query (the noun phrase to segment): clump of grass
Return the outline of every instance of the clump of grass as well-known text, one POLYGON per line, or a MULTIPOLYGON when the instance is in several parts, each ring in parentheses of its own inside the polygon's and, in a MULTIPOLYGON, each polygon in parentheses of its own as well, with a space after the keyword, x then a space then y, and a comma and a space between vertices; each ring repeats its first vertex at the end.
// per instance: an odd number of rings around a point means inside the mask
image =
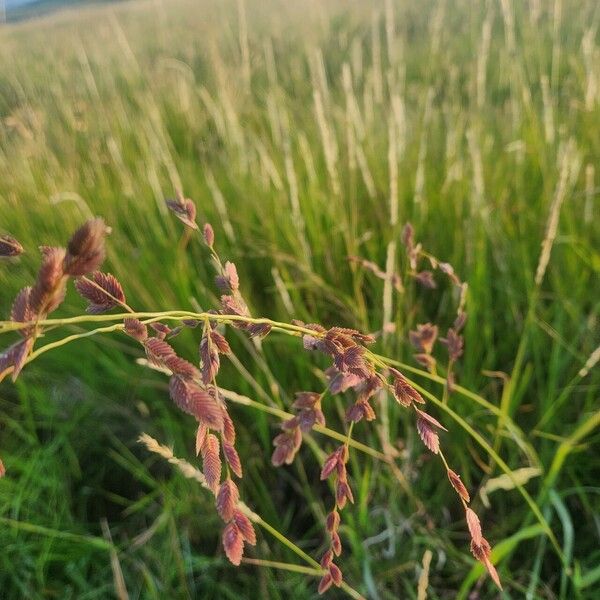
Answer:
MULTIPOLYGON (((221 260, 216 248, 214 230, 208 222, 202 229, 202 237, 216 270, 215 282, 221 293, 219 309, 195 314, 182 311, 168 311, 161 316, 181 322, 174 329, 158 317, 145 318, 127 303, 123 287, 113 275, 98 270, 105 258, 105 237, 110 230, 99 217, 85 223, 73 234, 66 247, 42 247, 42 264, 34 285, 22 289, 15 300, 9 321, 0 322, 0 331, 16 331, 23 337, 0 355, 0 381, 9 374, 16 380, 24 365, 35 358, 34 345, 47 328, 57 324, 47 317, 64 301, 68 279, 74 278, 76 291, 88 302, 87 314, 99 315, 118 307, 126 311, 121 323, 109 329, 123 331, 142 346, 150 365, 169 375, 169 394, 176 406, 197 420, 196 453, 202 457, 202 483, 213 493, 217 512, 225 524, 222 536, 224 552, 233 565, 241 564, 246 545, 255 546, 257 541, 254 526, 240 503, 240 493, 234 478, 241 479, 243 475, 242 461, 235 447, 236 429, 217 382, 222 356, 229 356, 232 351, 220 327, 227 326, 242 330, 252 338, 261 339, 276 331, 301 338, 304 350, 325 354, 332 362, 327 372, 329 383, 323 392, 298 391, 293 407, 300 412, 281 424, 282 432, 273 440, 275 448, 271 461, 276 466, 292 463, 306 433, 316 425, 326 426, 322 405, 324 396, 355 388, 358 397, 346 411, 347 432, 344 442, 325 458, 320 475, 321 480, 334 479, 334 500, 325 525, 330 544, 319 562, 322 572, 318 590, 321 595, 333 585, 341 588, 343 580, 342 570, 334 561, 343 553, 340 532, 340 513, 354 498, 347 467, 353 430, 356 422, 376 420, 376 413, 370 401, 383 390, 388 390, 402 407, 414 411, 416 429, 425 446, 442 460, 449 480, 464 508, 474 557, 483 563, 497 586, 501 588, 499 577, 491 561, 491 546, 483 536, 479 518, 469 506, 470 496, 458 474, 450 468, 440 446, 439 431, 448 431, 440 422, 421 408, 426 401, 405 375, 389 365, 389 359, 375 354, 369 348, 376 338, 352 328, 328 327, 296 321, 288 323, 253 317, 241 292, 239 277, 234 263, 221 260), (199 327, 202 332, 198 348, 198 367, 177 354, 170 341, 185 329, 199 327)), ((451 266, 436 259, 414 244, 412 226, 405 227, 404 239, 410 259, 410 274, 425 287, 435 287, 431 271, 416 271, 419 257, 424 255, 456 284, 461 285, 451 266)), ((195 203, 178 192, 176 200, 167 200, 167 207, 192 231, 198 231, 195 203)), ((452 363, 462 354, 462 340, 456 323, 445 341, 449 351, 448 389, 452 363)), ((411 340, 429 355, 437 333, 429 324, 412 333, 411 340)), ((13 255, 20 245, 7 237, 5 255, 13 255)), ((463 294, 456 319, 463 326, 466 317, 463 294)), ((65 337, 53 343, 54 348, 64 346, 70 339, 65 337)), ((76 322, 87 323, 84 316, 76 322)), ((99 328, 89 334, 104 332, 99 328)))
MULTIPOLYGON (((597 527, 598 361, 598 155, 598 9, 595 1, 473 3, 428 1, 285 3, 278 0, 138 2, 134 0, 5 27, 0 30, 0 232, 13 234, 28 251, 0 264, 0 304, 6 307, 39 267, 38 242, 62 245, 65 234, 96 213, 113 226, 109 271, 124 284, 129 302, 144 312, 159 306, 216 306, 208 265, 190 234, 173 244, 177 221, 165 218, 164 190, 188 189, 205 219, 217 226, 219 252, 237 264, 252 314, 346 326, 377 334, 377 349, 411 380, 453 435, 444 452, 463 480, 492 540, 504 540, 495 550, 505 588, 533 598, 593 597, 600 577, 597 527), (410 219, 425 249, 451 262, 469 286, 468 320, 462 331, 466 349, 453 369, 456 385, 445 401, 447 353, 439 341, 455 320, 456 290, 423 261, 439 287, 430 291, 408 275, 400 228, 410 219), (438 326, 435 374, 419 364, 409 333, 428 323, 438 326), (343 267, 346 256, 358 256, 403 277, 404 294, 395 279, 379 281, 355 266, 343 267), (539 263, 544 238, 548 263, 539 263)), ((151 457, 123 444, 144 430, 173 445, 181 456, 193 455, 189 418, 163 402, 167 378, 142 371, 131 356, 141 351, 123 335, 105 335, 99 345, 86 324, 63 323, 77 352, 52 352, 53 331, 36 341, 36 363, 0 394, 0 437, 8 475, 0 481, 1 588, 7 597, 98 595, 110 579, 110 557, 97 553, 100 518, 107 516, 132 596, 246 596, 311 598, 299 574, 241 568, 234 579, 219 551, 222 523, 209 503, 177 475, 167 478, 151 457), (199 504, 207 516, 197 528, 199 504)), ((413 595, 424 553, 431 548, 430 595, 463 599, 478 591, 483 567, 470 559, 455 493, 412 425, 413 411, 403 411, 384 389, 371 401, 378 420, 354 428, 347 468, 356 503, 343 509, 341 529, 344 575, 372 598, 413 595)), ((298 351, 295 337, 269 336, 262 345, 231 329, 226 336, 235 352, 222 360, 219 381, 238 427, 236 447, 244 459, 244 479, 237 482, 245 499, 317 558, 327 549, 328 535, 320 533, 335 490, 318 482, 317 465, 347 437, 338 424, 357 396, 353 390, 323 398, 327 426, 314 425, 289 469, 264 468, 279 422, 301 415, 286 390, 324 390, 324 356, 298 351)), ((198 341, 188 329, 173 343, 190 361, 198 341)), ((275 559, 292 555, 259 536, 259 554, 275 559)), ((70 291, 58 317, 81 313, 70 291)), ((88 321, 108 333, 125 316, 113 321, 88 321)))

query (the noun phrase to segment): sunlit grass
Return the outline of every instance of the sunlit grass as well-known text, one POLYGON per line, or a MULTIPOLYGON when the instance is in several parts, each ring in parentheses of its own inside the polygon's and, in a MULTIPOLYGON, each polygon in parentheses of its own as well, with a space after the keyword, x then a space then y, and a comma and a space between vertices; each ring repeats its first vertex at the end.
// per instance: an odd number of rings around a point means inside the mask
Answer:
MULTIPOLYGON (((16 292, 36 272, 39 243, 59 242, 90 214, 102 215, 114 230, 109 242, 109 264, 138 310, 205 309, 214 304, 210 266, 198 244, 178 245, 181 227, 166 215, 163 200, 180 186, 214 225, 223 255, 236 259, 253 314, 378 330, 389 317, 397 328, 377 350, 413 365, 406 332, 427 319, 447 327, 453 320, 451 289, 398 293, 346 261, 348 255, 361 255, 386 269, 405 264, 398 242, 402 224, 409 219, 427 248, 450 262, 469 284, 466 353, 458 368, 459 389, 447 404, 468 426, 449 420, 448 451, 472 491, 504 475, 496 456, 513 472, 535 466, 541 473, 519 484, 553 529, 566 569, 520 491, 500 489, 475 499, 490 541, 498 542, 499 569, 512 598, 592 598, 600 580, 598 518, 598 368, 578 374, 598 344, 600 229, 597 224, 600 153, 600 51, 597 32, 600 18, 595 2, 523 3, 421 2, 282 3, 274 0, 213 3, 175 0, 90 8, 0 29, 0 229, 17 237, 28 251, 20 261, 0 264, 0 300, 5 314, 16 292), (535 284, 544 239, 552 239, 547 268, 535 284)), ((9 473, 0 483, 0 588, 4 597, 104 598, 114 593, 110 549, 116 547, 130 597, 226 597, 311 598, 317 594, 308 577, 249 565, 233 570, 219 553, 219 523, 210 502, 195 485, 147 455, 135 442, 143 430, 192 460, 193 426, 170 406, 161 380, 135 363, 139 351, 116 334, 99 342, 84 339, 61 354, 50 352, 13 387, 3 382, 0 392, 0 452, 9 473), (106 516, 114 541, 107 542, 99 522, 106 516)), ((434 552, 429 575, 431 597, 466 597, 477 580, 460 515, 439 464, 428 460, 408 421, 391 405, 383 429, 402 453, 402 473, 411 485, 409 494, 379 461, 354 453, 351 463, 357 505, 345 515, 345 576, 371 598, 415 597, 423 553, 434 552)), ((324 543, 322 524, 329 493, 318 485, 317 449, 305 449, 293 467, 276 470, 267 465, 279 419, 249 406, 235 406, 242 452, 247 456, 244 501, 313 556, 324 543)), ((230 389, 281 411, 290 407, 289 391, 316 386, 315 364, 290 341, 278 339, 263 344, 266 361, 241 339, 234 341, 249 375, 227 366, 230 389)), ((280 547, 263 537, 257 557, 292 561, 280 547)), ((416 373, 413 379, 439 399, 443 386, 416 373)), ((73 293, 59 316, 73 316, 81 305, 73 293)), ((195 356, 192 334, 181 338, 182 353, 195 356)), ((367 441, 381 448, 380 431, 367 441)), ((328 406, 332 421, 341 407, 328 406)))

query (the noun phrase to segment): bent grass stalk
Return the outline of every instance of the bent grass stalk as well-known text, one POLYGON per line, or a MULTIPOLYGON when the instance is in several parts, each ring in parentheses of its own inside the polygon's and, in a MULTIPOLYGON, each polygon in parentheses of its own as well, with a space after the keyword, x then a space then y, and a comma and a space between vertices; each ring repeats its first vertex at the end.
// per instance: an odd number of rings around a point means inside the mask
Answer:
MULTIPOLYGON (((320 566, 318 562, 313 559, 282 533, 263 519, 245 504, 240 502, 240 508, 248 517, 252 521, 267 531, 281 543, 307 563, 310 567, 276 561, 245 558, 244 563, 286 570, 321 577, 325 572, 320 566)), ((178 469, 186 478, 196 480, 207 492, 211 490, 202 472, 185 460, 177 457, 169 447, 163 445, 144 432, 137 440, 151 452, 160 456, 178 469)), ((342 584, 342 589, 351 597, 357 600, 363 599, 363 596, 347 584, 342 584)))
MULTIPOLYGON (((440 400, 417 383, 409 379, 410 384, 434 404, 445 412, 458 424, 483 448, 502 471, 506 474, 527 503, 546 534, 550 540, 560 560, 564 563, 564 555, 556 537, 542 513, 538 505, 528 492, 524 488, 522 484, 515 478, 511 469, 477 431, 476 431, 461 417, 444 402, 440 400)), ((376 356, 376 360, 383 366, 388 362, 393 365, 396 361, 388 361, 376 356)), ((445 464, 445 458, 440 454, 445 464)))

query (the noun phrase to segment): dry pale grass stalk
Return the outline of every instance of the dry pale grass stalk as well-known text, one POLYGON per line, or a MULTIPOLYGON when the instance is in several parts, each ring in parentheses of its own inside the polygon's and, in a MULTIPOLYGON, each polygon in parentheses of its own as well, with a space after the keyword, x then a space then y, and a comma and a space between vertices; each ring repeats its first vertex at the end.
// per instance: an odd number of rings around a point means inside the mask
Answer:
POLYGON ((237 4, 239 25, 239 38, 240 50, 242 58, 242 71, 247 91, 250 91, 251 79, 251 72, 250 55, 246 14, 246 6, 244 0, 237 0, 237 4))
POLYGON ((592 353, 588 358, 585 364, 580 370, 578 374, 582 378, 588 375, 588 374, 600 361, 600 346, 598 346, 592 353))
POLYGON ((419 151, 415 179, 414 202, 422 212, 426 212, 425 191, 425 165, 427 154, 427 141, 428 131, 432 110, 432 106, 434 95, 434 91, 431 86, 427 91, 424 108, 421 132, 419 143, 419 151))
POLYGON ((585 104, 586 111, 591 111, 599 98, 600 90, 600 70, 599 66, 600 60, 600 50, 595 43, 598 28, 597 24, 587 30, 582 39, 582 48, 586 73, 585 104))
POLYGON ((126 586, 123 574, 116 550, 113 544, 112 536, 107 521, 104 517, 101 521, 101 526, 104 538, 110 543, 110 559, 115 589, 115 594, 119 600, 129 600, 129 595, 126 586))
POLYGON ((546 142, 549 144, 553 144, 555 138, 554 113, 552 97, 550 89, 550 83, 547 75, 541 75, 540 86, 542 91, 543 111, 543 119, 546 142))
POLYGON ((384 98, 383 79, 382 57, 380 27, 380 16, 376 11, 373 15, 371 25, 371 47, 372 59, 371 72, 373 85, 374 99, 376 103, 381 104, 384 98))
POLYGON ((594 183, 595 177, 595 169, 593 164, 587 164, 585 172, 585 194, 584 217, 584 221, 587 223, 591 223, 593 217, 595 193, 594 183))
POLYGON ((489 56, 491 39, 492 27, 494 15, 493 5, 490 4, 484 21, 482 27, 481 37, 477 59, 477 73, 476 77, 477 101, 477 105, 480 110, 485 106, 486 100, 486 91, 487 71, 489 56))
POLYGON ((579 170, 578 161, 576 155, 575 141, 570 139, 563 151, 560 160, 559 179, 550 211, 547 223, 545 236, 542 242, 542 248, 535 276, 535 282, 536 286, 540 286, 543 280, 550 258, 551 251, 557 234, 561 207, 567 194, 569 181, 579 170))
POLYGON ((417 596, 417 600, 427 600, 427 590, 429 583, 429 573, 432 559, 433 555, 430 550, 426 550, 423 556, 422 561, 422 568, 418 583, 417 596))
POLYGON ((296 227, 298 238, 303 250, 303 254, 306 258, 307 262, 310 264, 312 253, 307 239, 306 230, 306 226, 300 204, 298 187, 298 183, 292 157, 291 144, 287 135, 284 141, 284 159, 286 175, 289 191, 289 198, 294 226, 296 227))
POLYGON ((329 177, 332 191, 335 196, 339 196, 341 191, 337 169, 337 161, 338 151, 334 136, 331 132, 326 116, 321 94, 318 89, 313 89, 313 96, 315 113, 321 136, 326 167, 329 177))
POLYGON ((485 205, 485 187, 483 171, 483 165, 478 132, 475 127, 470 127, 467 132, 468 147, 471 160, 473 179, 472 202, 472 208, 478 212, 482 211, 485 205))

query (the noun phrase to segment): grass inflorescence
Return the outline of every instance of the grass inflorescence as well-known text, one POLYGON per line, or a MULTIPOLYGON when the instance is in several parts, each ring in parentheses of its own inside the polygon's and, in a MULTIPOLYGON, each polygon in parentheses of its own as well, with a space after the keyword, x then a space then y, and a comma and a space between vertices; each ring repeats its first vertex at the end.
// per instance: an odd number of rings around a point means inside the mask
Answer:
MULTIPOLYGON (((533 598, 593 598, 600 577, 597 533, 598 351, 598 155, 598 12, 594 2, 371 2, 296 5, 248 0, 210 4, 176 0, 169 3, 130 2, 3 28, 0 32, 0 197, 0 302, 7 312, 19 291, 38 280, 36 318, 24 318, 26 291, 14 316, 28 323, 2 322, 2 338, 16 344, 9 363, 25 366, 14 385, 2 383, 0 434, 0 540, 5 549, 0 585, 8 597, 107 595, 125 587, 132 596, 241 597, 256 589, 261 597, 313 597, 324 572, 319 560, 330 550, 338 511, 343 554, 334 561, 357 593, 376 599, 426 593, 451 598, 494 594, 469 550, 469 532, 463 498, 481 518, 506 593, 533 598), (220 364, 216 384, 232 415, 243 478, 231 474, 243 502, 313 561, 312 565, 280 539, 259 532, 248 564, 232 570, 222 550, 223 521, 206 489, 166 469, 161 453, 150 455, 134 441, 145 431, 196 466, 190 418, 169 404, 166 374, 140 367, 141 343, 123 334, 127 319, 137 319, 154 339, 180 329, 170 345, 196 368, 200 339, 225 334, 232 353, 221 354, 204 345, 207 363, 220 364), (307 323, 375 334, 362 357, 387 379, 373 396, 352 388, 332 394, 331 355, 302 349, 307 323), (93 312, 84 315, 71 284, 64 291, 50 266, 66 263, 57 251, 44 250, 45 277, 38 277, 41 242, 59 248, 74 229, 97 213, 113 228, 104 275, 88 274, 79 284, 93 312), (241 307, 235 293, 215 292, 205 230, 183 232, 163 199, 174 189, 186 190, 171 202, 182 222, 213 222, 219 254, 235 264, 248 314, 212 315, 224 294, 230 314, 241 307), (431 407, 424 411, 448 429, 448 433, 392 399, 403 383, 394 368, 431 407), (337 472, 319 484, 321 465, 346 445, 351 451, 343 465, 355 504, 349 503, 337 472), (272 469, 268 458, 286 459, 294 452, 292 465, 272 469), (346 429, 346 418, 370 419, 370 407, 378 418, 346 429), (436 462, 420 438, 444 452, 436 462), (337 509, 337 487, 343 488, 346 507, 337 509)), ((233 273, 224 260, 221 285, 230 286, 233 273)))

